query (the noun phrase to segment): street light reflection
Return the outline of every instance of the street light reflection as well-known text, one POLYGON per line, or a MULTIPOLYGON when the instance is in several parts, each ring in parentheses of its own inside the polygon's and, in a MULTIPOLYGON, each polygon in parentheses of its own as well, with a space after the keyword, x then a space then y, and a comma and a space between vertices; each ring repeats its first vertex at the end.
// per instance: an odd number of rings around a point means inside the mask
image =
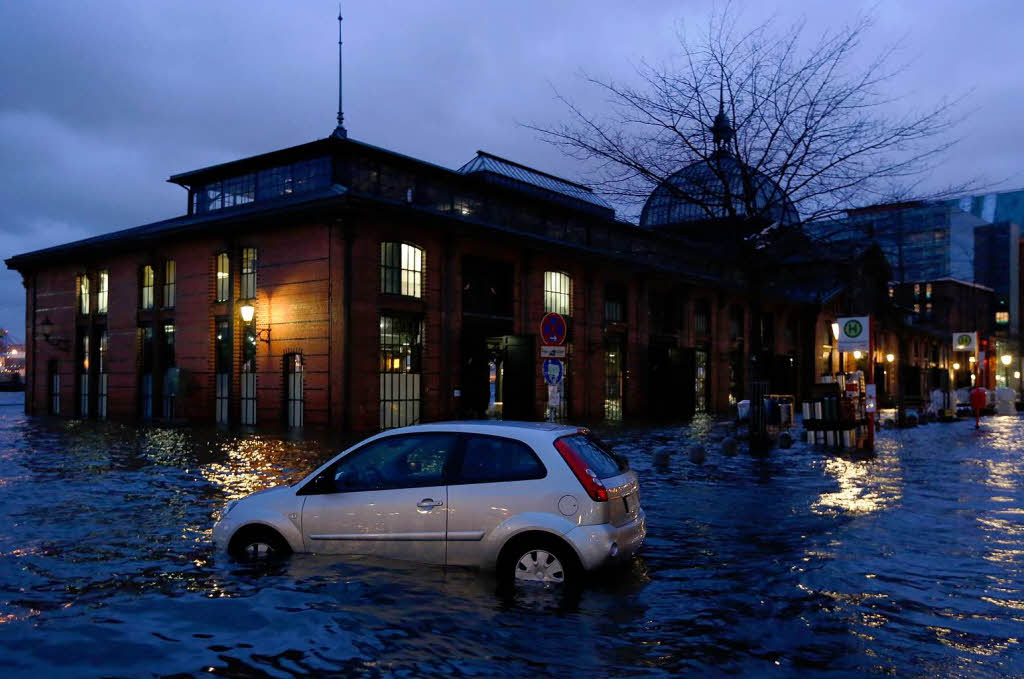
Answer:
POLYGON ((818 499, 812 506, 812 510, 819 514, 833 514, 840 512, 859 514, 872 513, 890 506, 899 501, 902 496, 902 480, 899 466, 892 461, 881 458, 872 461, 846 459, 833 456, 825 461, 825 472, 836 480, 839 486, 837 491, 820 494, 818 499))

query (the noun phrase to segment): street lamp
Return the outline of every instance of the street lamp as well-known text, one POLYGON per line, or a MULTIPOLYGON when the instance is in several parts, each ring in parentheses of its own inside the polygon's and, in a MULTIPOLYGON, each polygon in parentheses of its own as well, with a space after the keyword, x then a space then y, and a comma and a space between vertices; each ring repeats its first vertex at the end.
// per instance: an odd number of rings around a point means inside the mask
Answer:
POLYGON ((892 353, 887 353, 885 358, 888 363, 890 363, 894 362, 895 358, 894 354, 892 353))
POLYGON ((954 362, 953 365, 953 370, 956 371, 960 370, 960 366, 961 367, 959 362, 954 362))
POLYGON ((242 321, 246 323, 250 323, 253 319, 255 310, 253 304, 245 303, 240 308, 240 314, 242 321))
POLYGON ((1012 355, 1008 354, 1003 354, 1000 359, 1004 366, 1004 370, 1006 386, 1008 388, 1010 387, 1009 372, 1009 367, 1013 359, 1012 355))
POLYGON ((838 340, 839 334, 839 323, 834 321, 831 325, 831 329, 834 340, 838 340))

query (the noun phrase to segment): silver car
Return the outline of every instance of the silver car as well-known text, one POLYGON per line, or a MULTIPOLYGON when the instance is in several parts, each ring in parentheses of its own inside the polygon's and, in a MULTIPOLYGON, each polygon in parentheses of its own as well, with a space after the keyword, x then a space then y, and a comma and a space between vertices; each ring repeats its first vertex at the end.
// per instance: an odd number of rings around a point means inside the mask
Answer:
POLYGON ((625 460, 612 452, 585 429, 547 423, 469 421, 428 424, 392 430, 370 438, 336 456, 299 483, 265 490, 229 503, 213 531, 216 544, 237 558, 255 559, 297 552, 368 555, 434 564, 496 569, 500 582, 533 581, 557 585, 578 583, 583 573, 629 557, 642 545, 646 535, 645 514, 640 505, 638 479, 625 460))

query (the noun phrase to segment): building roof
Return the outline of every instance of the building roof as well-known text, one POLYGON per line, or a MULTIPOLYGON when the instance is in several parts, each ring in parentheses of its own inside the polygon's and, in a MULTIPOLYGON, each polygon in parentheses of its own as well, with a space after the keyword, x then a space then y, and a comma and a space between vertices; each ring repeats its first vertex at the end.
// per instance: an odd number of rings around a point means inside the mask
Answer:
POLYGON ((614 210, 612 206, 588 187, 526 166, 478 149, 477 156, 462 166, 458 171, 463 174, 482 174, 500 178, 553 193, 610 211, 614 210))
POLYGON ((729 217, 733 213, 742 215, 748 212, 743 197, 752 194, 757 216, 767 221, 787 225, 799 222, 797 210, 782 188, 768 176, 747 166, 727 151, 719 150, 706 159, 692 163, 663 180, 648 197, 641 214, 640 223, 642 227, 678 226, 729 217))
POLYGON ((110 246, 116 243, 136 241, 162 237, 174 233, 187 231, 215 222, 231 223, 264 215, 280 213, 284 208, 293 209, 307 207, 325 199, 341 197, 347 193, 347 189, 339 185, 333 185, 321 190, 309 192, 296 196, 260 202, 255 202, 233 208, 192 215, 186 215, 119 230, 10 257, 5 262, 8 268, 15 269, 34 262, 76 251, 110 246))

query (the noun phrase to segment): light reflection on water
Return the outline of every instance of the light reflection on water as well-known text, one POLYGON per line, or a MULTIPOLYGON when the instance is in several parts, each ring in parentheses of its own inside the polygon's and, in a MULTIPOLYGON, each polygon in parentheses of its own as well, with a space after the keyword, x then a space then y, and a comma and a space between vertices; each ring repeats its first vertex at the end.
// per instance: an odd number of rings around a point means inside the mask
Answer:
POLYGON ((645 553, 623 570, 600 578, 576 601, 534 596, 511 601, 496 595, 493 579, 474 572, 299 555, 267 571, 233 565, 209 545, 213 517, 227 501, 265 487, 295 481, 340 448, 341 442, 288 440, 265 435, 59 422, 27 422, 15 409, 0 409, 0 655, 6 659, 5 676, 192 674, 478 676, 505 674, 660 676, 731 674, 739 676, 1004 676, 1024 673, 1019 637, 1024 615, 1024 588, 1020 440, 1024 440, 1024 421, 990 417, 980 433, 969 422, 881 433, 877 458, 862 460, 829 455, 800 444, 765 459, 719 454, 724 427, 705 418, 691 428, 615 429, 601 434, 629 457, 640 475, 651 535, 645 553), (709 450, 705 464, 690 463, 685 449, 698 441, 709 450), (667 467, 652 465, 653 449, 675 449, 667 467))

